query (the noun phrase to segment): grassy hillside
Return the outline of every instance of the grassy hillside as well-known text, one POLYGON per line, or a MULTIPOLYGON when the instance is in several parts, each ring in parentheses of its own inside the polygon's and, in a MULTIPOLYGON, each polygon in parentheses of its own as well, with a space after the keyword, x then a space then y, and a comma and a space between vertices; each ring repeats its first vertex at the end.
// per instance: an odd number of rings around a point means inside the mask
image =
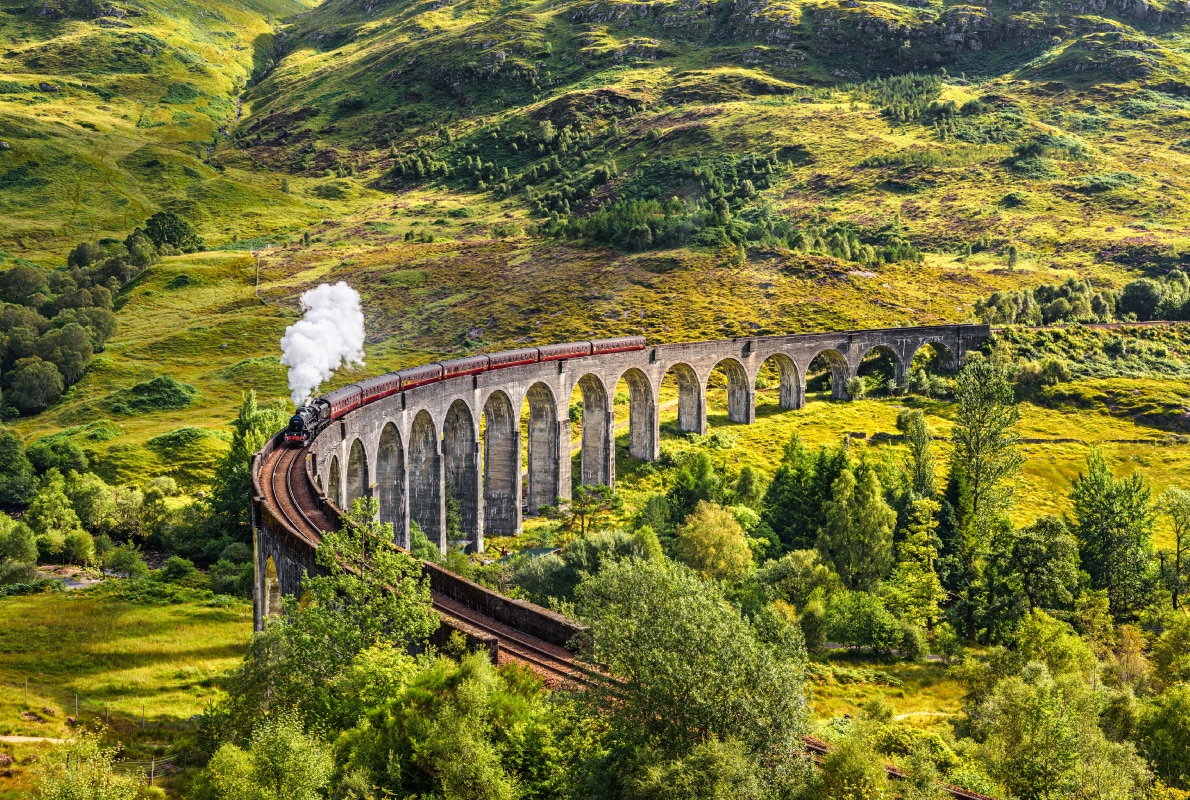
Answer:
POLYGON ((121 238, 155 210, 174 210, 198 227, 208 251, 163 259, 117 297, 119 329, 82 380, 48 411, 17 424, 28 437, 65 429, 89 450, 109 481, 133 480, 168 470, 192 489, 204 484, 226 441, 224 425, 244 389, 284 397, 277 342, 303 290, 325 280, 348 280, 362 292, 368 317, 368 372, 509 344, 631 333, 672 341, 761 333, 967 320, 978 296, 1078 275, 1106 287, 1180 264, 1190 235, 1186 172, 1190 149, 1190 85, 1185 82, 1184 11, 1145 4, 994 3, 981 7, 931 2, 539 3, 385 2, 125 3, 46 2, 0 9, 0 268, 26 261, 55 269, 80 239, 121 238), (162 374, 193 387, 189 401, 166 409, 124 413, 131 392, 162 374), (262 248, 259 295, 251 249, 262 248))

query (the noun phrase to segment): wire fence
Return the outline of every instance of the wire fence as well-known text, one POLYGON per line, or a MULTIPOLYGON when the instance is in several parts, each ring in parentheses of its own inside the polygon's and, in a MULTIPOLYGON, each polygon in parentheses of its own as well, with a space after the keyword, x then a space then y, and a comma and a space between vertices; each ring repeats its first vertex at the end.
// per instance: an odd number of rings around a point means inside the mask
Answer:
MULTIPOLYGON (((62 688, 38 683, 25 677, 18 680, 0 680, 0 686, 14 690, 23 698, 25 707, 31 711, 41 705, 41 712, 56 716, 56 712, 42 704, 47 700, 61 708, 69 724, 78 725, 87 721, 102 722, 105 727, 117 732, 154 731, 183 731, 197 729, 195 718, 181 722, 147 717, 144 702, 140 703, 139 715, 127 712, 130 702, 96 700, 62 688), (120 710, 114 709, 113 705, 121 706, 120 710)), ((150 785, 185 768, 202 762, 204 752, 197 747, 156 757, 116 760, 112 762, 113 771, 141 779, 150 785)))

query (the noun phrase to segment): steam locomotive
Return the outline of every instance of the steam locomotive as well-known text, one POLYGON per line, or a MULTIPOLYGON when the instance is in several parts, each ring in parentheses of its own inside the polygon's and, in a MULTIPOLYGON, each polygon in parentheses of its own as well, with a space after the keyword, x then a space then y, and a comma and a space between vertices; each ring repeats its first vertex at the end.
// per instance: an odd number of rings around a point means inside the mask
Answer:
POLYGON ((647 343, 644 336, 633 336, 534 347, 466 357, 414 367, 370 378, 333 391, 301 406, 297 409, 284 433, 284 443, 289 446, 303 446, 333 420, 367 404, 402 391, 452 378, 529 364, 644 349, 647 343))

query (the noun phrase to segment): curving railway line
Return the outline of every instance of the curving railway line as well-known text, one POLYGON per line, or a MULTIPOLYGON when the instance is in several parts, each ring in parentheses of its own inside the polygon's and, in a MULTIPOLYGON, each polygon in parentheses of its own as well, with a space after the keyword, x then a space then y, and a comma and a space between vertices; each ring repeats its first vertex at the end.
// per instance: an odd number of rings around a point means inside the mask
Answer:
MULTIPOLYGON (((548 686, 583 680, 583 673, 574 665, 574 655, 565 649, 540 640, 510 627, 441 594, 431 591, 432 607, 440 614, 458 621, 495 638, 501 662, 514 661, 527 666, 538 674, 548 686)), ((315 547, 320 542, 322 531, 330 529, 330 523, 319 507, 305 472, 305 456, 307 448, 278 448, 270 453, 260 472, 269 476, 267 484, 262 486, 267 501, 292 530, 315 547)))

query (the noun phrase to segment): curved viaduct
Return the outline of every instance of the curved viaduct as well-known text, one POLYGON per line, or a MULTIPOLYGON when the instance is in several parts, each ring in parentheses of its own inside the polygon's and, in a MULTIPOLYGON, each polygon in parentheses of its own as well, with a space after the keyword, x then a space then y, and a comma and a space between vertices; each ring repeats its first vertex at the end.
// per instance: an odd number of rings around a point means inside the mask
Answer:
POLYGON ((830 366, 832 397, 846 399, 846 385, 867 355, 876 350, 891 356, 900 383, 920 348, 933 344, 946 368, 956 368, 965 352, 982 344, 991 335, 988 325, 943 325, 734 339, 649 346, 640 350, 537 363, 453 378, 404 391, 361 408, 328 425, 307 448, 292 505, 305 507, 305 522, 290 523, 278 511, 280 490, 268 492, 269 479, 260 473, 279 456, 269 447, 256 458, 253 473, 258 490, 252 507, 257 540, 258 619, 269 612, 269 596, 296 593, 303 569, 313 570, 312 550, 319 529, 337 523, 338 515, 357 498, 371 496, 378 500, 381 521, 393 523, 398 545, 407 546, 409 523, 414 520, 445 551, 447 485, 459 504, 461 526, 468 548, 482 552, 485 534, 512 535, 521 531, 523 509, 536 509, 570 497, 572 483, 569 402, 576 387, 582 395, 581 485, 615 484, 615 388, 622 378, 629 387, 629 455, 649 461, 659 457, 659 388, 668 373, 679 383, 678 428, 707 434, 706 392, 711 373, 720 366, 728 377, 728 419, 736 423, 754 423, 756 416, 755 382, 764 364, 774 363, 780 375, 780 406, 791 410, 803 407, 810 364, 822 355, 830 366), (521 410, 526 401, 529 408, 527 443, 522 444, 521 410), (522 472, 522 446, 527 447, 527 471, 522 472))

